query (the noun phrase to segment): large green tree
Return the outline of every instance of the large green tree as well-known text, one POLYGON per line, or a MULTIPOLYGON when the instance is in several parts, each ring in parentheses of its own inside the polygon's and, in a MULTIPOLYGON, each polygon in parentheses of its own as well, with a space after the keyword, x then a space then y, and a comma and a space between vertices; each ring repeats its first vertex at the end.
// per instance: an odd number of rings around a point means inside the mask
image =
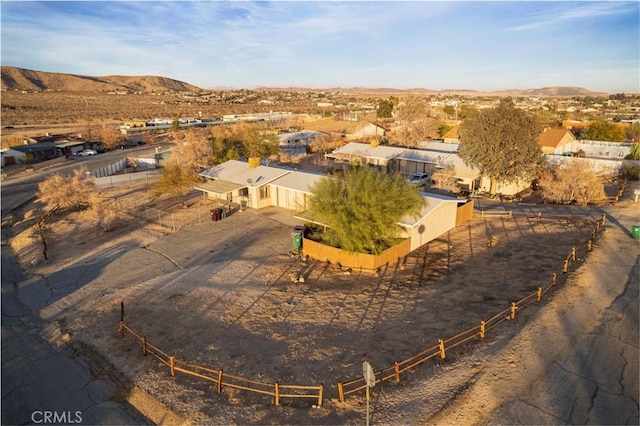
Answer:
POLYGON ((531 179, 545 166, 546 162, 538 142, 540 130, 535 118, 516 108, 510 99, 504 99, 495 108, 483 110, 479 114, 464 121, 459 129, 460 141, 462 145, 459 155, 467 165, 479 169, 482 174, 490 177, 491 181, 490 194, 496 194, 496 183, 500 181, 506 183, 531 179))
POLYGON ((313 195, 310 200, 309 207, 313 215, 322 223, 329 225, 324 238, 327 243, 351 252, 356 252, 378 254, 393 244, 398 234, 398 222, 407 214, 417 215, 425 203, 417 190, 409 186, 402 176, 384 173, 368 167, 355 167, 346 171, 342 178, 332 177, 323 178, 312 189, 313 195))
POLYGON ((586 127, 582 134, 582 139, 597 141, 607 141, 620 142, 625 140, 625 133, 622 127, 610 122, 600 121, 594 121, 586 127))

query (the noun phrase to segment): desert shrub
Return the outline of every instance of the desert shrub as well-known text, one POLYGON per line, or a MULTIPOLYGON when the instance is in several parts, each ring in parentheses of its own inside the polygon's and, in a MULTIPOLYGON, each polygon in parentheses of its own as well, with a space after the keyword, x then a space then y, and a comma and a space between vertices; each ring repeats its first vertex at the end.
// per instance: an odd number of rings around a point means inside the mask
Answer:
POLYGON ((557 203, 568 203, 575 202, 582 205, 585 205, 593 201, 599 201, 605 198, 604 186, 600 178, 593 169, 587 162, 576 159, 566 162, 542 173, 541 177, 539 181, 543 196, 545 200, 557 203))

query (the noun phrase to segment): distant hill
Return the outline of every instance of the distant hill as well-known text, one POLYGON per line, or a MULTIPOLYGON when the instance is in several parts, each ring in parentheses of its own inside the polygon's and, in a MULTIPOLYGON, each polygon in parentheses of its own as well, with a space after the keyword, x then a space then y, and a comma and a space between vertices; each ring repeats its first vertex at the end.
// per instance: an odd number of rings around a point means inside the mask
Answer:
POLYGON ((607 96, 610 94, 603 92, 596 92, 580 87, 555 86, 536 89, 514 89, 495 91, 479 91, 467 89, 450 89, 436 90, 420 88, 401 89, 393 88, 377 88, 355 87, 345 88, 341 87, 323 88, 279 87, 258 87, 254 90, 299 91, 319 91, 349 93, 386 94, 434 94, 453 95, 476 96, 500 96, 523 97, 562 97, 607 96))
MULTIPOLYGON (((75 92, 109 92, 113 91, 146 92, 170 91, 177 92, 199 92, 203 89, 181 81, 159 76, 107 76, 99 77, 38 71, 9 66, 1 66, 1 89, 34 91, 51 90, 75 92)), ((394 94, 434 94, 474 96, 548 97, 597 96, 605 96, 609 93, 596 92, 580 87, 567 87, 563 86, 547 87, 536 89, 516 89, 486 92, 463 89, 454 89, 434 90, 422 88, 401 89, 385 87, 372 88, 362 87, 340 88, 269 87, 254 87, 253 90, 273 91, 321 91, 334 92, 389 95, 394 94)), ((224 90, 234 90, 225 87, 224 90)), ((209 90, 223 90, 218 88, 209 90)))
POLYGON ((126 91, 131 92, 156 92, 160 91, 191 92, 197 92, 203 90, 184 82, 164 77, 154 76, 109 76, 97 77, 29 70, 21 68, 8 66, 1 66, 1 89, 36 91, 48 90, 94 92, 126 91))

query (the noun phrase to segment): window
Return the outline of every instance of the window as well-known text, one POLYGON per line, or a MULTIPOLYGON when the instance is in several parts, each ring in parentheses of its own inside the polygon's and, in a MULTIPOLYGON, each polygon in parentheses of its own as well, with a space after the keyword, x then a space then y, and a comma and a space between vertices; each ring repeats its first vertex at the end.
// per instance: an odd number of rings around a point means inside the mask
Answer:
POLYGON ((264 186, 259 188, 260 199, 270 198, 270 191, 268 186, 264 186))

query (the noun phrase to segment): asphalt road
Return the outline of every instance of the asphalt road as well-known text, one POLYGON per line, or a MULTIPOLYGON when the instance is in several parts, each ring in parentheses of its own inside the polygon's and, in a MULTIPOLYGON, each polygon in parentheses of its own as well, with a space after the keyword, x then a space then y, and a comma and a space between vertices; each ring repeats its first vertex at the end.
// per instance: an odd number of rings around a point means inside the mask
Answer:
MULTIPOLYGON (((46 287, 39 289, 39 293, 21 300, 18 293, 18 284, 28 280, 15 261, 13 254, 5 243, 11 238, 11 229, 3 220, 1 260, 1 332, 2 402, 1 419, 2 425, 37 424, 142 424, 147 423, 143 416, 127 403, 117 401, 115 397, 117 388, 111 383, 94 377, 88 364, 75 356, 74 351, 62 341, 62 336, 50 336, 46 341, 42 336, 53 332, 39 316, 39 307, 31 302, 49 298, 53 289, 46 287)), ((121 158, 121 153, 72 161, 68 164, 9 178, 2 182, 2 219, 13 210, 34 197, 38 184, 53 172, 68 173, 80 163, 85 163, 91 168, 97 168, 121 158)))

